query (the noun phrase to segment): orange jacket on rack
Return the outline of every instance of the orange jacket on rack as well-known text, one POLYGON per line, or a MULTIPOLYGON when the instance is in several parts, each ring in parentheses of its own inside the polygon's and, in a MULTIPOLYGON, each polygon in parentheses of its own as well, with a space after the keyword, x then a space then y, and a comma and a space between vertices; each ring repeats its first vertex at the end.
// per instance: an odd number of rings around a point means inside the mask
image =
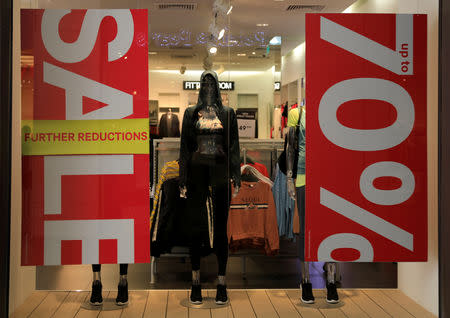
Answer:
POLYGON ((260 181, 258 182, 242 182, 240 192, 236 197, 232 199, 230 209, 228 220, 228 236, 231 246, 234 241, 257 242, 264 241, 264 249, 266 254, 272 255, 278 252, 279 248, 279 239, 276 212, 273 196, 270 185, 260 181))

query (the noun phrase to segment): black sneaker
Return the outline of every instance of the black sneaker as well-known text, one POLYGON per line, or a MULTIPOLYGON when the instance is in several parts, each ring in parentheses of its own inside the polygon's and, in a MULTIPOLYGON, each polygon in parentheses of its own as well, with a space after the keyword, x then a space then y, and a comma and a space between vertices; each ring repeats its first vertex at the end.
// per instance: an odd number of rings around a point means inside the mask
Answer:
POLYGON ((103 301, 102 294, 102 286, 101 281, 97 280, 95 280, 92 284, 92 290, 90 300, 90 304, 95 306, 99 306, 102 305, 103 301))
POLYGON ((228 298, 227 294, 226 285, 217 284, 217 290, 216 294, 215 303, 219 305, 224 305, 228 303, 228 298))
POLYGON ((312 288, 312 284, 310 283, 302 283, 301 285, 302 293, 301 300, 302 302, 307 304, 311 304, 315 302, 315 299, 313 295, 312 288))
POLYGON ((119 283, 118 288, 118 293, 116 299, 116 304, 120 306, 127 305, 128 303, 128 285, 127 281, 124 283, 119 283))
POLYGON ((190 302, 197 305, 200 304, 202 304, 201 285, 192 285, 190 297, 190 302))
POLYGON ((335 304, 339 302, 339 297, 337 291, 336 284, 334 283, 327 283, 327 296, 326 300, 328 303, 335 304))

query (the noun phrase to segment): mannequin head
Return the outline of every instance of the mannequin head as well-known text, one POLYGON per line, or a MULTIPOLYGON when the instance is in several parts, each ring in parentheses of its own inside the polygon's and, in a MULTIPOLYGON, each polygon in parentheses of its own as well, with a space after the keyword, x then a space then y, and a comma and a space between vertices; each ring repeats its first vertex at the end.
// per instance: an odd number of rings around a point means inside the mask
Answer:
POLYGON ((202 75, 200 79, 200 89, 198 101, 198 105, 201 109, 206 106, 213 106, 218 108, 222 108, 222 103, 221 99, 218 79, 216 73, 212 71, 205 71, 202 75))
POLYGON ((217 85, 215 81, 215 80, 211 74, 207 74, 203 79, 201 83, 201 92, 204 98, 204 103, 209 106, 215 104, 217 98, 216 85, 217 85))

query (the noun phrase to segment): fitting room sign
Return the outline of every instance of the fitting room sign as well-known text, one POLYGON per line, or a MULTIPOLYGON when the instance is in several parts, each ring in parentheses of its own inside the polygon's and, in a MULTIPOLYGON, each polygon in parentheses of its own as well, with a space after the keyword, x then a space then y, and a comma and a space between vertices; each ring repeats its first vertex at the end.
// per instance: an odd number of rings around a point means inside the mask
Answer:
MULTIPOLYGON (((200 81, 183 81, 183 90, 199 90, 201 85, 200 81)), ((219 81, 219 86, 220 90, 234 90, 235 88, 235 82, 233 81, 219 81)))
POLYGON ((427 255, 427 19, 426 15, 389 14, 308 14, 306 18, 306 91, 307 111, 306 194, 306 239, 305 254, 308 261, 427 261, 427 255))
POLYGON ((22 265, 96 264, 101 263, 134 263, 149 262, 149 216, 148 53, 147 10, 21 10, 22 71, 22 164, 23 170, 22 265))

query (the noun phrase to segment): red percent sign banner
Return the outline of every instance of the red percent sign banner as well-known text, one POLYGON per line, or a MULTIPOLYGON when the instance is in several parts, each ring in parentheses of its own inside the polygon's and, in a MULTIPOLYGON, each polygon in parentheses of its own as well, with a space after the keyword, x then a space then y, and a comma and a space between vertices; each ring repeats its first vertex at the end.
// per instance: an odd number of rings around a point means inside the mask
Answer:
MULTIPOLYGON (((33 122, 58 120, 60 126, 62 121, 78 121, 79 126, 88 125, 90 120, 117 120, 119 128, 121 119, 137 119, 148 118, 148 37, 147 10, 21 10, 22 61, 27 61, 31 55, 32 64, 22 65, 22 119, 33 122), (33 89, 26 91, 24 86, 31 81, 33 89), (28 81, 24 80, 24 75, 33 74, 28 81)), ((23 155, 23 166, 22 265, 94 264, 99 263, 136 263, 149 262, 149 154, 97 154, 91 152, 85 155, 23 155)), ((23 135, 29 135, 30 127, 22 127, 23 135)))
POLYGON ((427 261, 427 109, 426 105, 427 79, 427 15, 389 14, 308 14, 306 18, 306 102, 307 106, 306 169, 306 261, 427 261))

